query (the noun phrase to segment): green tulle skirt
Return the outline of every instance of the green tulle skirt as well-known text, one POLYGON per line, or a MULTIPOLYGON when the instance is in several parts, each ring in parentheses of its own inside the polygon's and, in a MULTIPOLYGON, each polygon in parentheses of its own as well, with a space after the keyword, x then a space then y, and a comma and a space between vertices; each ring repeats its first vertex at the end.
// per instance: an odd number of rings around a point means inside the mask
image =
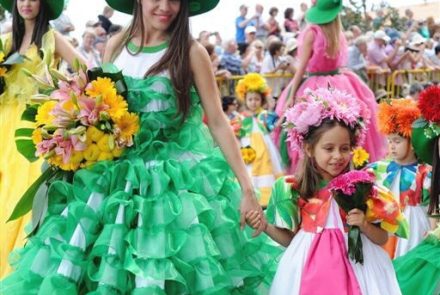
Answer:
POLYGON ((249 234, 240 231, 238 222, 239 190, 224 161, 210 159, 193 166, 172 160, 153 163, 148 167, 141 161, 128 160, 115 162, 101 162, 92 169, 79 171, 75 176, 72 184, 60 181, 50 187, 47 217, 35 236, 30 239, 24 248, 13 253, 10 259, 16 270, 2 282, 0 294, 82 294, 92 292, 91 294, 255 294, 266 292, 276 267, 276 252, 281 251, 263 236, 252 240, 249 234))
POLYGON ((393 261, 402 294, 407 295, 440 295, 440 227, 438 227, 435 232, 437 234, 431 234, 419 245, 405 255, 398 258, 393 261))

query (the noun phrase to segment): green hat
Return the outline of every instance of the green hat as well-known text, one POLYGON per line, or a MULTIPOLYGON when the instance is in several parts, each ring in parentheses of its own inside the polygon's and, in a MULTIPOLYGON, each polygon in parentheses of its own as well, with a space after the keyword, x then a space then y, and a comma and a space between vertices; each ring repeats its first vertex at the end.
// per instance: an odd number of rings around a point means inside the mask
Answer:
MULTIPOLYGON (((42 0, 45 1, 49 9, 49 19, 52 20, 58 18, 61 14, 63 10, 64 6, 64 0, 42 0)), ((0 0, 0 5, 7 10, 7 11, 12 12, 13 2, 16 0, 0 0)))
POLYGON ((342 9, 342 0, 317 0, 314 6, 311 7, 306 13, 306 19, 309 23, 318 24, 324 24, 329 23, 334 20, 342 9))
POLYGON ((435 132, 431 137, 426 137, 427 133, 430 133, 429 128, 430 130, 430 124, 422 118, 420 118, 413 123, 412 128, 412 133, 411 142, 418 159, 422 161, 431 165, 434 153, 434 145, 436 140, 438 136, 435 136, 435 132))
MULTIPOLYGON (((216 7, 220 0, 189 0, 189 10, 190 16, 198 15, 209 11, 216 7)), ((135 0, 106 0, 107 4, 114 9, 124 13, 131 14, 133 13, 133 11, 135 0)))

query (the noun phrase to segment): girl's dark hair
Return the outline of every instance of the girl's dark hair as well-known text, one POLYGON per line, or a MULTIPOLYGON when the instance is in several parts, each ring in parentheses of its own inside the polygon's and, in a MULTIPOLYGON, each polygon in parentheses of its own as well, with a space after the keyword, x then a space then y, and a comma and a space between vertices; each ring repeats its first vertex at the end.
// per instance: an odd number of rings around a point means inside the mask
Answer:
POLYGON ((273 14, 278 12, 279 11, 278 8, 274 7, 272 7, 271 9, 270 7, 269 14, 269 15, 273 16, 273 14))
POLYGON ((227 111, 228 107, 233 104, 236 99, 235 97, 231 96, 226 96, 222 97, 222 108, 224 112, 227 111))
MULTIPOLYGON (((315 162, 313 158, 308 156, 306 152, 304 152, 304 157, 297 177, 299 185, 299 192, 301 197, 307 200, 313 197, 319 190, 319 184, 322 179, 315 162)), ((325 119, 320 126, 311 128, 304 140, 304 150, 308 145, 313 150, 315 149, 316 145, 324 133, 337 126, 346 128, 349 133, 351 147, 356 146, 356 138, 355 131, 342 122, 330 119, 325 119)), ((350 169, 348 165, 346 169, 350 169)))
MULTIPOLYGON (((34 29, 32 35, 31 43, 35 43, 38 48, 41 48, 43 35, 49 30, 49 17, 48 13, 49 9, 45 0, 41 0, 39 12, 36 18, 34 29)), ((14 0, 12 10, 12 48, 11 53, 17 52, 20 50, 23 40, 25 32, 25 27, 24 20, 18 12, 17 4, 17 0, 14 0)))
POLYGON ((294 12, 294 9, 292 8, 287 8, 284 12, 284 18, 287 19, 291 19, 294 12))
MULTIPOLYGON (((189 9, 188 0, 181 0, 180 10, 176 18, 170 26, 167 31, 169 35, 169 46, 162 58, 145 73, 144 77, 160 73, 165 70, 168 70, 172 83, 175 92, 177 97, 179 114, 183 123, 190 110, 190 91, 193 81, 193 77, 190 64, 189 53, 193 40, 190 34, 189 21, 189 9)), ((129 42, 140 30, 141 40, 141 45, 145 43, 145 27, 143 22, 142 5, 141 1, 136 1, 133 12, 133 19, 123 40, 126 48, 129 42)), ((120 50, 116 50, 113 54, 112 59, 114 59, 116 54, 120 54, 120 50)), ((142 49, 142 45, 138 50, 134 55, 139 54, 142 49)))
POLYGON ((439 214, 440 209, 439 205, 440 191, 440 160, 439 151, 440 147, 438 137, 435 141, 434 148, 434 152, 432 166, 431 190, 430 197, 430 202, 428 210, 428 214, 439 214))
POLYGON ((280 41, 274 41, 272 42, 271 42, 268 48, 268 50, 271 56, 274 56, 276 52, 282 48, 284 46, 286 46, 280 41))

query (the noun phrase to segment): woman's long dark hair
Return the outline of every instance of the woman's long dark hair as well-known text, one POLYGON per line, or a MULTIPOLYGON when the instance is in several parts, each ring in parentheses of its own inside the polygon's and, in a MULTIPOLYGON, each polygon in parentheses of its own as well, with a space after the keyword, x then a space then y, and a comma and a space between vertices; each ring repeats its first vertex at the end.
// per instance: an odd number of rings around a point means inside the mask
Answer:
MULTIPOLYGON (((189 55, 191 45, 193 40, 190 34, 189 19, 189 7, 188 0, 181 0, 180 10, 176 18, 170 26, 167 31, 169 35, 169 45, 168 49, 164 55, 145 75, 145 77, 168 70, 178 102, 178 110, 183 123, 190 110, 190 91, 193 81, 193 76, 191 71, 189 55)), ((115 50, 110 59, 114 60, 121 51, 123 47, 126 46, 140 30, 142 40, 140 44, 144 44, 145 30, 143 19, 141 1, 137 2, 134 7, 132 24, 128 27, 126 34, 122 39, 124 46, 115 50)), ((135 54, 138 54, 141 50, 141 45, 139 49, 135 54)))
MULTIPOLYGON (((48 31, 50 27, 49 22, 48 7, 45 0, 40 0, 40 7, 39 12, 36 18, 35 24, 32 36, 31 43, 35 43, 38 48, 41 48, 43 35, 48 31)), ((14 0, 12 10, 12 48, 11 53, 17 52, 20 50, 23 40, 25 32, 25 27, 24 20, 18 12, 17 4, 17 0, 14 0)))
POLYGON ((440 206, 439 202, 440 194, 440 161, 439 150, 440 148, 439 141, 438 137, 435 141, 434 148, 434 152, 432 166, 431 190, 430 198, 430 202, 428 210, 428 214, 440 214, 440 206))

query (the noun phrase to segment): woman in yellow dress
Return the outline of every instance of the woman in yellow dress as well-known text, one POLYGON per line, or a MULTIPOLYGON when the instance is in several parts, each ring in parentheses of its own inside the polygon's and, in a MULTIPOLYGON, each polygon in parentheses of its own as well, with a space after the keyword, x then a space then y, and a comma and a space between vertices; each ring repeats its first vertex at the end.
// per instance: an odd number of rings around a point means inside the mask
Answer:
POLYGON ((56 67, 57 56, 72 64, 76 57, 80 62, 84 62, 74 49, 61 35, 50 28, 49 20, 56 19, 62 12, 64 5, 64 0, 0 0, 0 5, 7 10, 12 13, 13 24, 12 33, 1 36, 6 57, 16 52, 27 57, 23 63, 13 65, 4 77, 6 85, 4 92, 0 94, 0 140, 1 144, 0 161, 0 218, 0 236, 2 244, 0 248, 0 277, 6 275, 10 270, 8 262, 8 255, 15 247, 24 245, 26 234, 23 227, 30 221, 30 214, 12 222, 6 222, 17 202, 29 186, 41 173, 41 161, 30 163, 17 151, 14 138, 15 130, 26 125, 20 119, 26 104, 38 90, 35 82, 25 74, 24 69, 34 74, 43 75, 46 66, 56 67))

